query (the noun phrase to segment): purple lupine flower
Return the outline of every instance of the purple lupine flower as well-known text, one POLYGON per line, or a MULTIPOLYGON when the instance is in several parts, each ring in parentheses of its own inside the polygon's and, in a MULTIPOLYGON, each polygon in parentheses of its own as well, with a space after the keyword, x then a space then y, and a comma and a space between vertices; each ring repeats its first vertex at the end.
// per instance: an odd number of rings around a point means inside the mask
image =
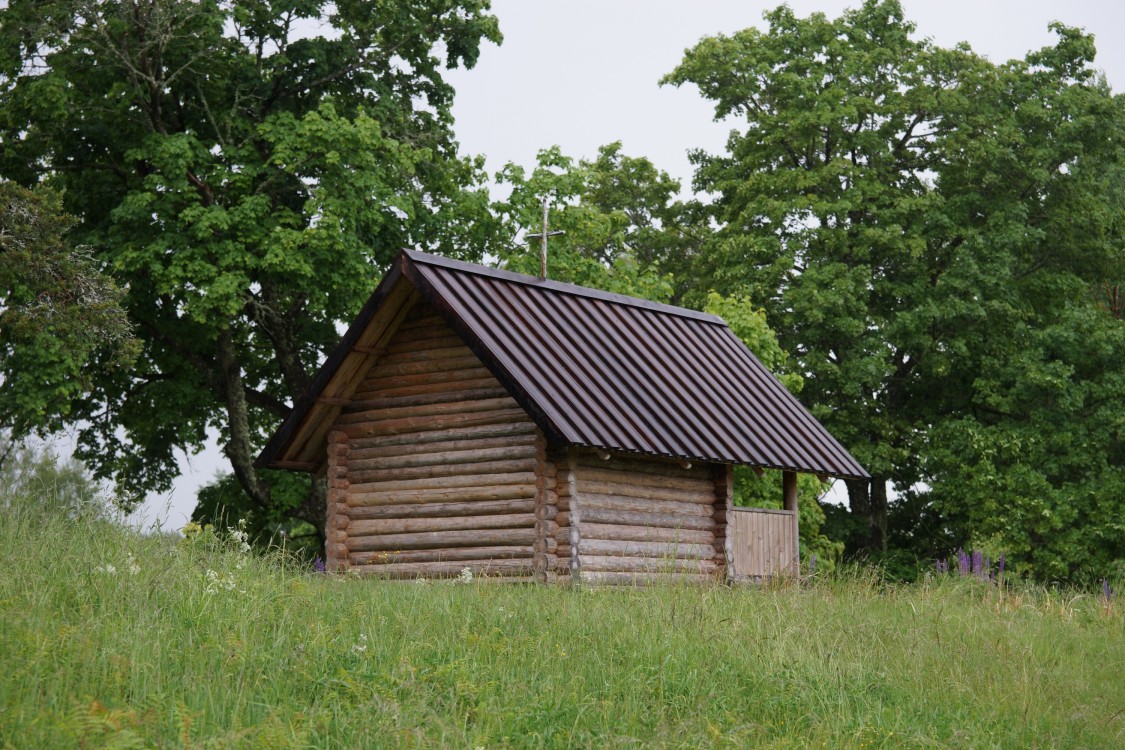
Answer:
POLYGON ((1106 578, 1103 578, 1102 584, 1103 594, 1107 604, 1110 600, 1113 592, 1106 578))
POLYGON ((997 578, 999 578, 1004 572, 1006 559, 1004 554, 1002 553, 999 559, 998 564, 998 569, 997 578))
POLYGON ((935 559, 935 563, 936 569, 937 574, 942 574, 946 571, 943 569, 945 565, 945 561, 939 558, 935 559))
POLYGON ((326 570, 326 566, 324 560, 318 555, 316 555, 313 563, 314 571, 318 573, 324 573, 326 570))
POLYGON ((962 577, 969 573, 969 565, 970 563, 969 556, 965 554, 962 548, 958 548, 957 554, 959 567, 959 573, 962 577))
POLYGON ((974 550, 972 554, 972 571, 980 575, 983 571, 983 553, 979 550, 974 550))
POLYGON ((990 581, 992 580, 991 563, 991 559, 985 556, 983 566, 983 577, 990 581))

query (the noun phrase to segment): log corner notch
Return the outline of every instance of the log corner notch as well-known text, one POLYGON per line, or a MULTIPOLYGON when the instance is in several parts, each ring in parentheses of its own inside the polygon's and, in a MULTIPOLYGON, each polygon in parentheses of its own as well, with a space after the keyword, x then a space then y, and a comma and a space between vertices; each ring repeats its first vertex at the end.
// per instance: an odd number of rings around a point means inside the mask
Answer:
POLYGON ((347 501, 349 488, 348 473, 348 456, 349 448, 346 435, 339 431, 332 431, 328 437, 328 444, 326 540, 326 570, 334 572, 345 572, 348 566, 347 529, 349 519, 347 501))

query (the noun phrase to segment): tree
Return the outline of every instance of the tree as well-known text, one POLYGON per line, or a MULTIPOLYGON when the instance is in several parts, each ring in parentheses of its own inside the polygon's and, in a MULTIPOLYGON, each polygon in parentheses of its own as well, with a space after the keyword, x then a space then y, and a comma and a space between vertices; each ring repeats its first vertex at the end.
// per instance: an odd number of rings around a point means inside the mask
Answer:
MULTIPOLYGON (((717 196, 709 208, 719 229, 694 257, 692 300, 711 287, 725 294, 746 290, 768 308, 783 347, 793 353, 815 413, 870 470, 874 481, 848 483, 851 510, 863 523, 849 547, 882 550, 887 544, 889 484, 918 498, 943 478, 927 455, 938 426, 980 411, 987 400, 989 367, 1014 365, 1022 332, 1063 322, 1068 305, 1091 307, 1090 289, 1107 281, 1120 248, 1122 202, 1106 181, 1121 160, 1122 106, 1091 69, 1095 49, 1089 35, 1055 24, 1058 44, 1005 64, 992 64, 964 46, 946 50, 916 39, 897 2, 871 0, 833 21, 818 13, 801 19, 785 6, 766 14, 769 28, 702 40, 664 81, 675 85, 693 83, 716 104, 716 119, 740 119, 723 155, 694 154, 697 188, 717 196)), ((940 536, 947 539, 967 518, 948 517, 955 505, 941 503, 940 536)), ((960 488, 946 481, 942 491, 957 494, 960 488)), ((1092 478, 1086 491, 1104 489, 1092 478)))
MULTIPOLYGON (((543 198, 550 201, 549 229, 566 233, 549 240, 548 270, 553 279, 665 302, 672 300, 674 290, 670 270, 683 247, 693 241, 683 221, 685 206, 677 200, 680 184, 645 158, 625 156, 619 141, 599 148, 597 159, 577 161, 563 154, 557 146, 539 152, 535 169, 529 175, 523 167, 510 163, 495 176, 498 184, 511 186, 508 199, 494 203, 493 211, 509 228, 510 237, 525 229, 530 234, 541 232, 543 198)), ((507 269, 538 276, 540 269, 540 245, 538 241, 499 248, 507 269)))
MULTIPOLYGON (((305 391, 316 363, 337 337, 336 326, 359 308, 395 251, 416 245, 450 255, 473 254, 498 226, 488 214, 479 161, 460 158, 452 133, 452 89, 442 77, 443 68, 474 65, 482 42, 501 40, 486 0, 201 0, 13 0, 0 14, 0 172, 25 184, 43 178, 63 190, 66 209, 80 220, 74 233, 127 290, 124 303, 143 346, 136 366, 126 373, 83 367, 90 393, 65 416, 80 425, 78 454, 100 476, 137 490, 164 489, 177 473, 176 449, 192 452, 216 429, 239 485, 257 513, 274 508, 271 484, 251 463, 266 433, 290 412, 289 403, 305 391)), ((323 490, 308 484, 293 515, 323 532, 323 490)))
POLYGON ((86 249, 70 246, 65 237, 74 220, 63 214, 59 195, 41 186, 31 191, 10 182, 0 182, 0 396, 0 427, 8 429, 17 441, 26 437, 34 430, 49 431, 65 417, 72 401, 82 394, 81 367, 97 355, 108 364, 128 366, 136 355, 137 344, 121 303, 122 291, 100 271, 86 249))

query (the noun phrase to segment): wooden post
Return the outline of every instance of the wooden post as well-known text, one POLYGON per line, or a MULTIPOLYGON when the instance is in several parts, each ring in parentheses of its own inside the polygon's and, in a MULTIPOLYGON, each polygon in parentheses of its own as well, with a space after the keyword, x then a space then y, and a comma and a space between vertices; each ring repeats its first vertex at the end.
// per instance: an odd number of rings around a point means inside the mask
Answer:
POLYGON ((713 517, 718 525, 715 531, 715 559, 722 565, 720 577, 730 579, 735 574, 733 552, 731 506, 733 506, 733 464, 714 464, 712 471, 715 489, 715 496, 713 517))
POLYGON ((792 565, 794 575, 799 576, 800 571, 799 564, 800 555, 799 550, 798 492, 797 487, 797 474, 793 471, 783 471, 783 489, 784 509, 792 512, 793 554, 792 565))

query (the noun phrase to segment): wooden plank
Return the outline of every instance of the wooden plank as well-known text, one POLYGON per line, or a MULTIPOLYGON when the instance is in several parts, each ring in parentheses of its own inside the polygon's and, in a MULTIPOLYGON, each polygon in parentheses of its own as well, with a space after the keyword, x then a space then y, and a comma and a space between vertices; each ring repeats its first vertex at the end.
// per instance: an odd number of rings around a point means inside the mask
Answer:
POLYGON ((711 482, 710 469, 712 464, 700 462, 687 469, 682 468, 680 460, 646 456, 632 456, 625 454, 615 454, 608 460, 601 460, 591 453, 583 457, 582 465, 597 469, 617 471, 632 474, 645 474, 684 478, 696 478, 711 482))
POLYGON ((413 329, 399 332, 386 348, 386 354, 390 356, 452 348, 464 347, 464 342, 449 326, 443 327, 429 327, 421 329, 413 329))
POLYGON ((532 512, 511 514, 429 518, 407 518, 385 519, 353 520, 347 526, 348 538, 369 536, 431 531, 481 529, 499 529, 533 527, 536 520, 532 512))
POLYGON ((469 390, 445 390, 417 395, 367 398, 353 400, 344 405, 344 413, 422 406, 452 402, 504 398, 508 392, 496 383, 494 386, 469 390))
POLYGON ((526 528, 483 530, 458 530, 379 535, 375 536, 348 537, 348 549, 353 552, 376 550, 401 550, 410 549, 495 546, 534 545, 535 531, 531 526, 526 528))
POLYGON ((517 499, 530 499, 534 497, 535 486, 532 482, 523 484, 489 485, 441 489, 427 488, 406 491, 398 490, 375 492, 364 492, 350 491, 347 497, 348 507, 360 507, 451 502, 495 501, 517 499))

